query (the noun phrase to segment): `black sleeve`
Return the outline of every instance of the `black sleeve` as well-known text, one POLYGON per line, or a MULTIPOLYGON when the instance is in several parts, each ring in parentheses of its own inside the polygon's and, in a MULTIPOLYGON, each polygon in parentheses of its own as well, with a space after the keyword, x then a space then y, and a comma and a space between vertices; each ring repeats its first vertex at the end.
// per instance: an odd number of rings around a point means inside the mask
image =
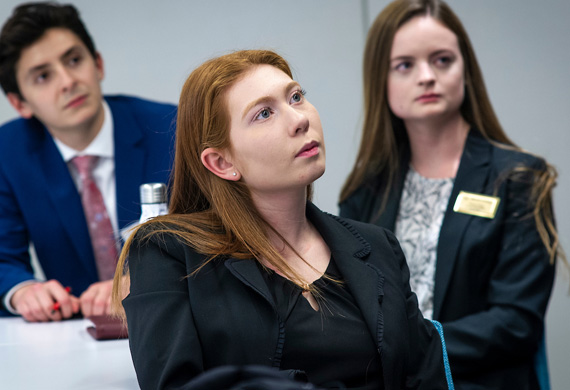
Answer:
POLYGON ((419 308, 416 295, 411 289, 409 282, 410 272, 404 254, 394 234, 384 228, 385 233, 399 264, 401 278, 400 283, 406 298, 406 310, 408 322, 407 327, 409 331, 409 349, 408 353, 409 359, 406 378, 406 389, 448 389, 448 384, 445 369, 443 343, 437 330, 432 322, 424 318, 419 308))
POLYGON ((183 389, 192 379, 203 371, 201 347, 194 323, 188 292, 188 272, 185 259, 183 245, 173 238, 155 236, 151 239, 142 241, 135 239, 129 253, 130 293, 123 301, 128 323, 130 349, 139 384, 142 389, 183 389))

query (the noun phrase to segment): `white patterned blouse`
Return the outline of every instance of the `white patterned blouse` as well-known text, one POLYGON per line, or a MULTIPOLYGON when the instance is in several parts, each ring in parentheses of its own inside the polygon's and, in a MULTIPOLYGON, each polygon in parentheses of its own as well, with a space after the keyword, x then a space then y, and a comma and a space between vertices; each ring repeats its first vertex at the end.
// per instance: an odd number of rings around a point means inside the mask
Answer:
POLYGON ((434 179, 423 177, 410 166, 409 170, 406 176, 394 232, 399 241, 407 260, 410 271, 410 284, 412 289, 417 295, 420 309, 425 318, 432 319, 433 311, 434 280, 436 265, 437 248, 440 230, 454 182, 454 178, 434 179))

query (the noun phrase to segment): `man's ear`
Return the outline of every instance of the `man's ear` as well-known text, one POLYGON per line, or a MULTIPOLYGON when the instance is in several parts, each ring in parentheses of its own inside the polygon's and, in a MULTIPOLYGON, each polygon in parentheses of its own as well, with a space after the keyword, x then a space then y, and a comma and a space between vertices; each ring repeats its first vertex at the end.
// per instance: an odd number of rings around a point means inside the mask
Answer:
POLYGON ((27 102, 21 98, 18 94, 12 92, 8 92, 7 97, 9 102, 18 112, 23 118, 28 119, 32 117, 33 113, 27 102))
POLYGON ((236 170, 234 165, 226 159, 225 155, 217 149, 213 148, 207 148, 202 152, 201 156, 201 160, 204 166, 213 173, 217 176, 223 179, 232 181, 236 181, 240 179, 240 173, 236 170))
POLYGON ((97 51, 95 54, 95 63, 97 71, 97 73, 99 81, 102 81, 104 78, 104 64, 103 59, 100 53, 97 51))

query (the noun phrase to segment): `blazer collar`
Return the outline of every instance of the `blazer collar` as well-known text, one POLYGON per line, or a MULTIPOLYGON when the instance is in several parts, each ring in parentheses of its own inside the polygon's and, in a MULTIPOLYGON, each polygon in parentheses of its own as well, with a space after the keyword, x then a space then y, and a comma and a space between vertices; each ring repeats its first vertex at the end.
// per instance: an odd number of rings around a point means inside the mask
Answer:
POLYGON ((77 253, 77 257, 92 274, 97 275, 92 247, 80 197, 71 177, 67 165, 63 160, 51 136, 46 129, 40 122, 33 120, 31 124, 32 130, 39 133, 33 148, 36 152, 29 157, 36 159, 34 165, 39 167, 43 174, 44 184, 47 190, 47 195, 50 199, 54 209, 73 245, 77 253))
MULTIPOLYGON (((434 319, 438 320, 444 298, 447 291, 460 244, 470 221, 475 217, 453 212, 453 206, 460 191, 482 193, 488 180, 492 155, 492 145, 481 134, 476 128, 471 128, 468 134, 448 204, 440 230, 439 243, 445 243, 442 245, 438 245, 434 295, 434 319)), ((386 207, 382 214, 377 217, 381 202, 381 195, 378 195, 371 222, 393 231, 398 213, 406 175, 409 169, 409 154, 405 150, 402 154, 400 174, 396 178, 394 187, 390 192, 386 207)))
POLYGON ((402 146, 400 149, 399 169, 395 176, 392 188, 389 193, 385 208, 381 211, 380 209, 384 195, 386 183, 385 179, 378 178, 374 192, 376 198, 371 216, 369 222, 386 228, 392 231, 394 230, 406 176, 409 169, 409 163, 411 156, 409 146, 402 146))
MULTIPOLYGON (((370 245, 356 230, 351 224, 340 218, 323 212, 311 203, 307 202, 307 218, 312 222, 327 244, 346 285, 359 307, 372 335, 378 340, 378 347, 380 347, 382 336, 382 314, 379 310, 379 304, 382 300, 383 294, 383 276, 379 270, 367 262, 371 249, 370 245)), ((230 259, 226 262, 226 266, 237 278, 263 296, 270 304, 275 305, 271 294, 256 263, 250 259, 230 259)))
POLYGON ((434 301, 434 319, 438 320, 444 299, 457 258, 460 245, 469 224, 475 217, 469 215, 457 213, 453 211, 454 204, 460 191, 483 193, 489 177, 492 154, 492 145, 480 133, 477 129, 472 128, 468 135, 446 211, 443 220, 438 242, 444 244, 438 245, 437 254, 437 264, 435 278, 434 301))
POLYGON ((351 224, 344 220, 333 215, 324 212, 308 201, 306 211, 307 217, 319 232, 329 247, 332 255, 336 258, 352 258, 365 259, 369 254, 371 249, 370 245, 358 232, 351 224))
MULTIPOLYGON (((341 219, 321 211, 310 202, 308 202, 306 212, 308 218, 319 232, 331 250, 331 256, 335 259, 337 266, 343 274, 344 263, 345 259, 362 259, 368 256, 370 252, 370 244, 348 223, 341 219)), ((273 300, 259 269, 255 261, 251 259, 239 259, 231 258, 225 263, 229 270, 245 284, 251 287, 266 298, 272 304, 273 300)), ((348 274, 352 274, 352 270, 348 270, 348 274)))
POLYGON ((118 223, 119 229, 136 220, 140 215, 140 206, 139 202, 133 200, 139 199, 139 186, 143 181, 145 166, 145 155, 143 135, 141 128, 146 124, 140 124, 130 108, 130 104, 122 100, 106 97, 113 119, 115 156, 115 167, 117 210, 118 223))
POLYGON ((383 313, 380 309, 384 294, 383 289, 384 277, 380 270, 367 260, 371 255, 371 246, 348 221, 332 215, 324 213, 311 204, 307 205, 307 215, 320 233, 329 247, 333 258, 343 278, 344 282, 360 309, 363 317, 372 335, 377 342, 377 349, 381 350, 383 335, 383 313))

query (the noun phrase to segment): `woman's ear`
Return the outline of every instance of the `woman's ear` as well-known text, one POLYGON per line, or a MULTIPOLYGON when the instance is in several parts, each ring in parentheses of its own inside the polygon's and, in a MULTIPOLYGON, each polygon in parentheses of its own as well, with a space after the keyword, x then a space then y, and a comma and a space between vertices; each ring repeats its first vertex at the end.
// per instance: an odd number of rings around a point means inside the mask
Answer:
POLYGON ((236 170, 234 165, 229 161, 228 161, 223 153, 217 149, 213 148, 206 148, 201 154, 201 160, 203 164, 206 168, 217 176, 223 179, 232 181, 236 181, 240 179, 240 174, 236 170))

